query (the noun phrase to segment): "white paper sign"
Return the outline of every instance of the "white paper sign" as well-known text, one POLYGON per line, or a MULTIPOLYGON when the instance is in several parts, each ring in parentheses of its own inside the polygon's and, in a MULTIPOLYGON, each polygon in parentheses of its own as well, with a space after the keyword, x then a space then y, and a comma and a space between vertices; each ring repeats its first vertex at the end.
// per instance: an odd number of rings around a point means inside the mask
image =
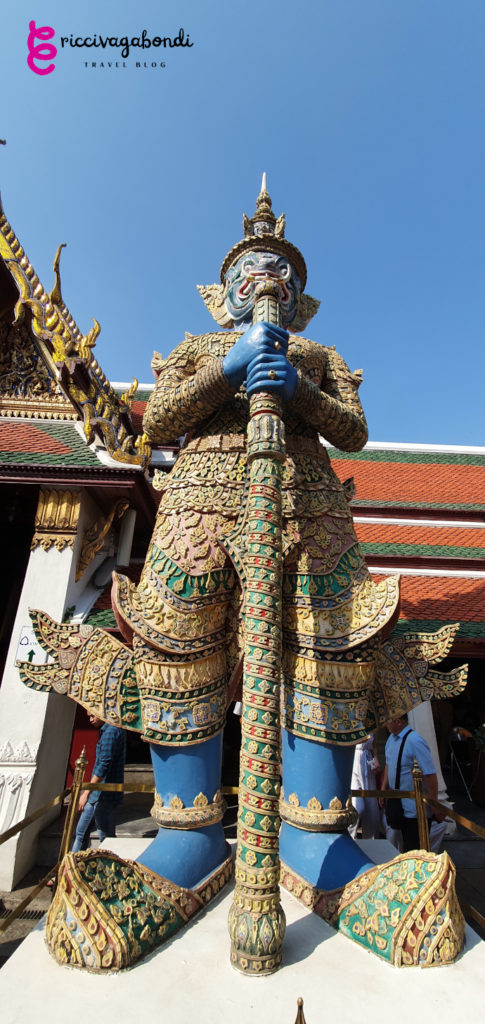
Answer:
POLYGON ((32 626, 24 626, 22 628, 17 653, 17 660, 22 661, 27 661, 34 664, 45 664, 48 660, 48 654, 43 650, 36 637, 32 626))

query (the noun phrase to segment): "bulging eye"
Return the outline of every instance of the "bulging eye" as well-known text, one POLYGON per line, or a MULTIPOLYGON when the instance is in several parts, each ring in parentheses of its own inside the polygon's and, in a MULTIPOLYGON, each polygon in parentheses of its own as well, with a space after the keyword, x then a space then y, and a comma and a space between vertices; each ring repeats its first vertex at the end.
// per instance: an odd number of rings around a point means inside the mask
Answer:
POLYGON ((250 276, 254 269, 254 261, 250 259, 245 259, 241 266, 241 272, 242 276, 246 277, 250 276))
POLYGON ((279 272, 282 280, 288 281, 291 276, 291 267, 287 260, 281 259, 279 262, 279 272))

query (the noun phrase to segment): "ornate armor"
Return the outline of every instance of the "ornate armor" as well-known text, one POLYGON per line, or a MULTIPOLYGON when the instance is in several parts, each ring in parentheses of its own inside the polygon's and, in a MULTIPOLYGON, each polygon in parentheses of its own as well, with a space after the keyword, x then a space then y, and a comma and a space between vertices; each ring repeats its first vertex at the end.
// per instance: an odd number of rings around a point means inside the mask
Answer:
MULTIPOLYGON (((221 727, 230 680, 239 666, 241 646, 240 589, 237 572, 226 550, 230 537, 244 511, 247 482, 246 433, 250 406, 243 387, 235 395, 222 370, 222 359, 235 342, 234 333, 188 336, 164 362, 144 416, 144 429, 152 444, 166 444, 185 430, 186 437, 174 469, 156 480, 161 498, 154 532, 139 586, 118 578, 114 601, 119 616, 134 634, 138 681, 148 703, 147 729, 154 718, 158 689, 166 697, 168 672, 171 690, 189 692, 188 674, 196 691, 204 687, 203 699, 214 730, 221 727), (212 703, 207 704, 208 687, 212 682, 212 703), (227 672, 220 672, 225 650, 227 672)), ((352 374, 336 351, 291 335, 287 357, 299 374, 295 397, 283 411, 287 455, 282 472, 283 545, 286 552, 283 579, 284 679, 282 707, 286 728, 321 742, 354 743, 367 733, 368 695, 375 677, 372 639, 391 619, 398 604, 398 583, 393 577, 375 585, 369 575, 355 535, 346 490, 333 471, 319 432, 340 449, 357 450, 366 442, 367 428, 358 393, 360 374, 352 374)), ((193 719, 180 714, 178 728, 181 742, 194 741, 193 719)), ((166 720, 171 743, 178 723, 166 720)))

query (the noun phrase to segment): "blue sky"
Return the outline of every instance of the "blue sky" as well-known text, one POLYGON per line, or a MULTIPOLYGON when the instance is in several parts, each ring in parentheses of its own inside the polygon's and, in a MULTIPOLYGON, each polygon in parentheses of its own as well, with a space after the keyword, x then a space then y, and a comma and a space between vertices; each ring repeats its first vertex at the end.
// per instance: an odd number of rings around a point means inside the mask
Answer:
POLYGON ((287 237, 301 249, 308 265, 308 292, 323 303, 305 334, 324 344, 336 346, 352 368, 364 367, 362 394, 372 440, 484 445, 483 423, 484 53, 485 6, 476 0, 299 0, 247 0, 242 6, 216 0, 140 0, 136 5, 125 0, 42 0, 33 4, 18 0, 14 9, 2 12, 1 118, 0 185, 6 214, 47 290, 53 285, 52 261, 59 242, 68 242, 61 263, 64 299, 82 330, 88 331, 95 316, 103 327, 94 354, 111 380, 151 381, 150 358, 154 348, 166 355, 185 335, 215 328, 196 290, 196 284, 217 281, 223 256, 242 235, 242 212, 252 215, 263 169, 276 213, 287 212, 287 237), (181 26, 194 46, 131 52, 124 67, 85 68, 84 61, 121 61, 120 51, 60 47, 60 36, 125 35, 176 36, 181 26), (41 77, 26 64, 28 24, 34 15, 38 24, 53 26, 58 50, 53 73, 41 77), (136 68, 136 61, 165 61, 165 68, 136 68))

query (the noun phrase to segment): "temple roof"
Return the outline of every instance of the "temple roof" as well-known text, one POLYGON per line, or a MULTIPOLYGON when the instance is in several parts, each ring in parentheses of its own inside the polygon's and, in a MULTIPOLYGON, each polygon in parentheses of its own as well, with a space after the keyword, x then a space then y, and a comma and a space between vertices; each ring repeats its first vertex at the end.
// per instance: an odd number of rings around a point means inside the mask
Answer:
POLYGON ((485 640, 485 578, 467 578, 456 576, 411 575, 403 573, 401 577, 401 616, 399 626, 408 629, 419 629, 424 626, 428 629, 437 629, 447 622, 460 621, 458 640, 485 640))
POLYGON ((349 454, 330 449, 329 453, 338 476, 342 479, 353 476, 356 488, 356 495, 353 505, 362 508, 367 506, 389 508, 460 511, 485 513, 485 448, 475 449, 417 446, 380 446, 376 443, 368 446, 361 452, 349 454))
POLYGON ((1 418, 0 423, 0 468, 17 465, 71 468, 85 467, 100 468, 101 463, 97 455, 87 444, 74 423, 49 420, 20 420, 1 418))
POLYGON ((405 524, 392 522, 364 522, 360 517, 355 527, 364 551, 369 557, 387 554, 405 557, 443 559, 485 559, 485 523, 482 525, 458 527, 452 523, 448 525, 418 525, 412 520, 405 524))
POLYGON ((362 452, 350 454, 329 449, 334 469, 341 480, 353 478, 355 490, 352 506, 356 531, 372 575, 376 578, 397 573, 401 575, 401 596, 399 630, 437 629, 446 623, 459 621, 460 625, 454 649, 472 655, 482 649, 485 642, 485 448, 382 443, 369 443, 362 452))
MULTIPOLYGON (((132 397, 137 385, 136 381, 122 393, 116 393, 93 356, 93 350, 100 328, 96 320, 88 334, 83 334, 62 298, 59 266, 60 246, 54 262, 55 284, 48 295, 0 207, 0 417, 18 417, 22 419, 77 420, 82 423, 86 446, 96 442, 114 462, 121 466, 147 468, 150 457, 150 446, 132 422, 130 411, 132 397)), ((35 446, 32 455, 39 454, 35 446)))

